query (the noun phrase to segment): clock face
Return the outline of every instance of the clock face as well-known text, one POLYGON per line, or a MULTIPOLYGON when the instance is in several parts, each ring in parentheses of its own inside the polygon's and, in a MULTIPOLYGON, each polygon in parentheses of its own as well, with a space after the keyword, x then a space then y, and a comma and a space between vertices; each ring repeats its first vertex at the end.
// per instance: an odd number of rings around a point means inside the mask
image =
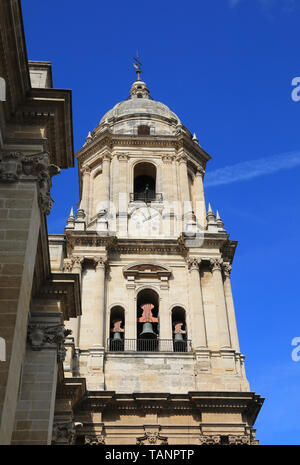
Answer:
POLYGON ((156 209, 149 207, 145 206, 137 209, 132 213, 131 218, 129 225, 129 229, 130 235, 136 236, 143 235, 159 235, 161 227, 161 215, 156 209))

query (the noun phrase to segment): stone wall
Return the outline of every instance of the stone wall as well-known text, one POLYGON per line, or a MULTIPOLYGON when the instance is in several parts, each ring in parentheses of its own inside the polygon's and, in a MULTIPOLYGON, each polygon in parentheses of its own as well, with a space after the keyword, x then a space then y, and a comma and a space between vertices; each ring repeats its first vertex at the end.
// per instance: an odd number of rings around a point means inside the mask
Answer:
POLYGON ((1 262, 0 273, 0 335, 6 339, 6 362, 0 362, 0 415, 1 419, 0 436, 0 444, 8 444, 11 437, 17 400, 17 396, 20 380, 21 366, 25 348, 28 316, 32 285, 40 222, 40 212, 37 201, 37 187, 35 182, 20 182, 11 184, 0 184, 0 214, 1 218, 0 229, 0 258, 1 262))

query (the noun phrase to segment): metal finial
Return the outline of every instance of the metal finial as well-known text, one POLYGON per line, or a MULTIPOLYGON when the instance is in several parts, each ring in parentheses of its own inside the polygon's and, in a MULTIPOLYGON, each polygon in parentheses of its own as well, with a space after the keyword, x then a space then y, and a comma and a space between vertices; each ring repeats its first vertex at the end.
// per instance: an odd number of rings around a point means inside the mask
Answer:
POLYGON ((133 65, 136 70, 137 76, 137 80, 140 80, 141 68, 142 63, 140 62, 138 54, 138 50, 137 52, 137 56, 134 58, 135 62, 134 64, 133 62, 133 65))

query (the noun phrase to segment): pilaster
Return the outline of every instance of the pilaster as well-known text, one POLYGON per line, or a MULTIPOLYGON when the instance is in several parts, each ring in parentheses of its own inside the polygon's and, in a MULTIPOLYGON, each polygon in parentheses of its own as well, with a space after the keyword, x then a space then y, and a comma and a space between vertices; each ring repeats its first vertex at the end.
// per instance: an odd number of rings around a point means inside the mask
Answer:
POLYGON ((217 322, 219 334, 219 340, 220 348, 230 348, 231 346, 227 313, 224 291, 222 275, 222 259, 211 259, 210 262, 211 269, 213 281, 217 319, 217 322))

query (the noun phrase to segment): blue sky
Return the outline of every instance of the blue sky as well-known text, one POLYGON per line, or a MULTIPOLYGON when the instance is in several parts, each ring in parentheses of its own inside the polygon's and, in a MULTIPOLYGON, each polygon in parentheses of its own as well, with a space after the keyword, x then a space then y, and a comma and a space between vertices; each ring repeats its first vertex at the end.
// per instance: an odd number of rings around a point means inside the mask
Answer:
MULTIPOLYGON (((201 145, 213 158, 207 166, 206 199, 219 211, 231 238, 239 241, 232 273, 232 281, 241 349, 246 356, 246 371, 252 390, 267 398, 256 423, 257 436, 261 444, 300 444, 300 363, 291 360, 292 339, 300 335, 299 251, 300 103, 291 100, 292 79, 300 75, 299 47, 300 2, 296 0, 199 0, 181 2, 177 0, 113 2, 62 0, 22 0, 29 59, 52 61, 54 87, 73 89, 74 141, 76 151, 81 147, 89 130, 94 129, 106 111, 128 96, 130 87, 135 78, 132 59, 138 48, 143 67, 143 79, 147 82, 153 98, 167 104, 190 130, 196 133, 201 145)), ((56 202, 48 221, 49 233, 62 233, 71 206, 78 202, 77 167, 63 172, 54 179, 52 195, 56 202)))

